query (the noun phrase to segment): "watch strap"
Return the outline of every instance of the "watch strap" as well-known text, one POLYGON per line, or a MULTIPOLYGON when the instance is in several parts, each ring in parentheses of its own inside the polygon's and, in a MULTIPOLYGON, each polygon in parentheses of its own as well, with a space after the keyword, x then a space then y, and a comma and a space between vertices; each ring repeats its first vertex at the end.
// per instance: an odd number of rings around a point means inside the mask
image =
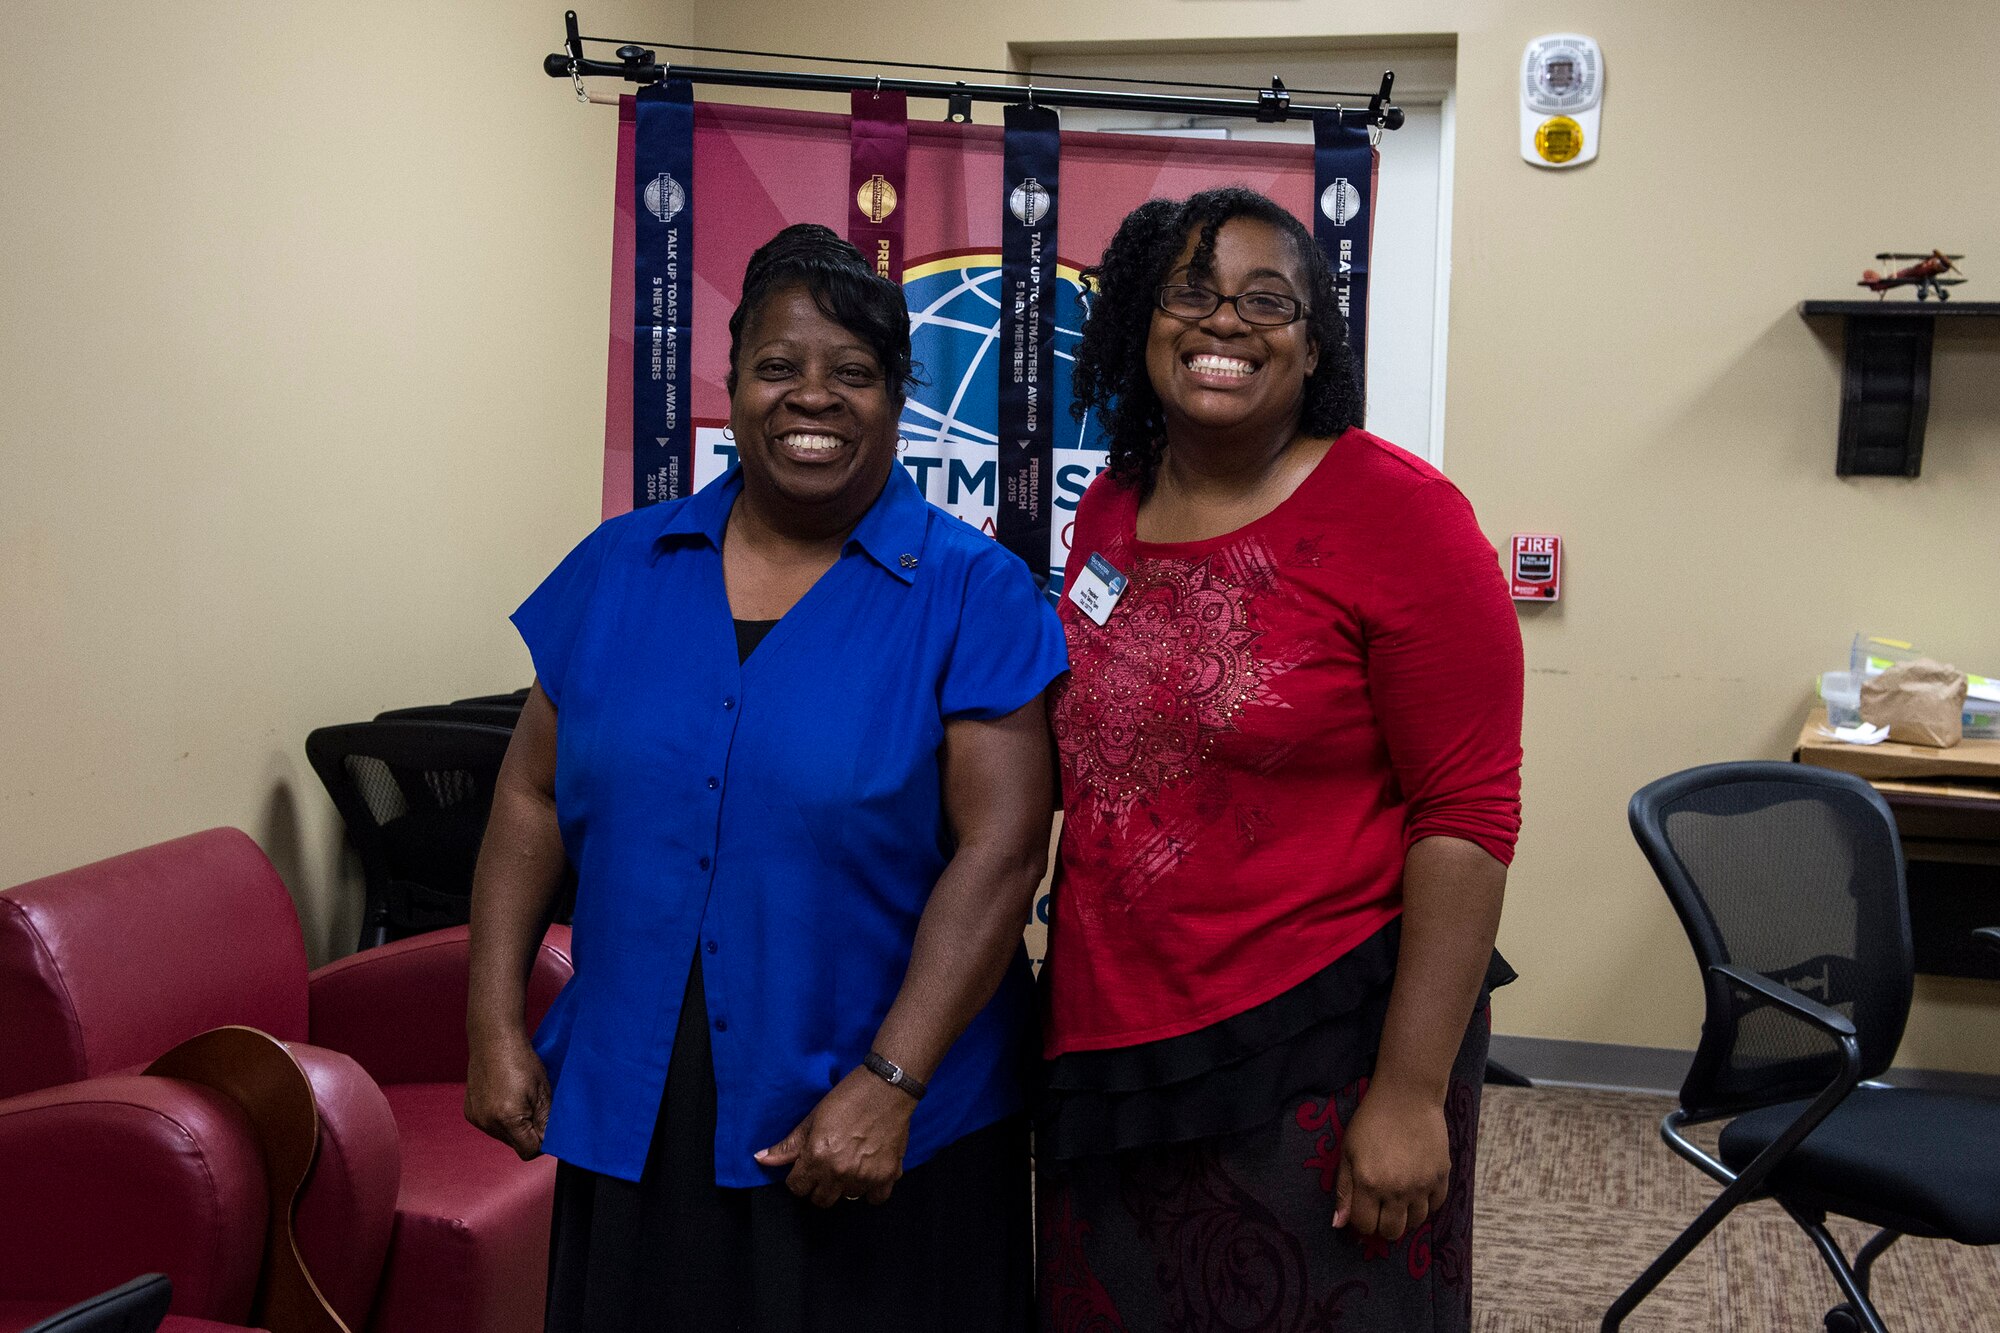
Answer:
POLYGON ((901 1067, 872 1049, 863 1060, 864 1067, 888 1083, 910 1095, 915 1100, 921 1101, 927 1090, 927 1084, 904 1071, 901 1067))

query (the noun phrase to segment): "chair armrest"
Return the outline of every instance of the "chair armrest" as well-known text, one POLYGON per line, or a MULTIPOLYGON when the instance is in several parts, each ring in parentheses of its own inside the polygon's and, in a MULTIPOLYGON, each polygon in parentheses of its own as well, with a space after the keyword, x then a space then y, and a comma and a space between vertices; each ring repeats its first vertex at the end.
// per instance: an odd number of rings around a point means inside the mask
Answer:
POLYGON ((1764 975, 1735 965, 1718 963, 1710 965, 1710 970, 1750 990, 1837 1038, 1855 1039, 1857 1032, 1852 1022, 1843 1015, 1764 975))
MULTIPOLYGON (((357 953, 318 970, 309 977, 311 1043, 352 1056, 378 1084, 464 1082, 469 1057, 466 1024, 469 977, 469 929, 462 926, 428 933, 357 953)), ((572 974, 569 927, 551 926, 537 952, 528 980, 525 1021, 532 1030, 572 974)))
POLYGON ((339 1052, 302 1043, 284 1044, 309 1081, 318 1118, 318 1145, 310 1173, 300 1191, 293 1214, 296 1249, 322 1295, 352 1330, 364 1328, 380 1282, 394 1227, 402 1165, 400 1135, 386 1096, 355 1060, 339 1052))
POLYGON ((1844 1016, 1759 973, 1730 964, 1711 964, 1709 970, 1833 1036, 1841 1053, 1841 1071, 1788 1127, 1739 1171, 1736 1182, 1746 1193, 1758 1190, 1783 1159, 1858 1086, 1861 1076, 1861 1049, 1853 1023, 1844 1016))
POLYGON ((2000 927, 1985 927, 1976 929, 1972 933, 1973 939, 2000 954, 2000 927))
POLYGON ((65 1306, 118 1285, 140 1272, 166 1272, 173 1283, 175 1314, 240 1324, 248 1321, 264 1248, 267 1188, 263 1162, 244 1112, 224 1093, 176 1080, 141 1076, 110 1076, 62 1085, 0 1101, 0 1177, 9 1203, 0 1213, 0 1300, 49 1300, 65 1306))

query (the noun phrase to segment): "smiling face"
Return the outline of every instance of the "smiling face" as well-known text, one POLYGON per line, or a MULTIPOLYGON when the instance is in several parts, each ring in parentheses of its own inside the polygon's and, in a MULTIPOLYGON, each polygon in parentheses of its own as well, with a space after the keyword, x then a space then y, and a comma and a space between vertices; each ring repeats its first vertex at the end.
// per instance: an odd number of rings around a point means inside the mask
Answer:
POLYGON ((895 458, 898 406, 888 393, 881 363, 867 343, 821 312, 807 288, 793 285, 769 294, 743 329, 731 403, 731 425, 744 474, 746 492, 755 502, 852 524, 859 519, 880 492, 895 458))
MULTIPOLYGON (((1148 375, 1161 402, 1170 438, 1180 433, 1288 433, 1298 425, 1306 381, 1318 365, 1318 349, 1303 320, 1280 326, 1253 325, 1243 320, 1231 303, 1223 302, 1205 318, 1189 319, 1154 310, 1146 347, 1148 375)), ((1261 220, 1241 215, 1222 224, 1216 234, 1211 272, 1198 279, 1188 272, 1199 234, 1191 233, 1161 283, 1194 283, 1226 296, 1255 291, 1273 292, 1305 303, 1312 293, 1289 236, 1261 220)))

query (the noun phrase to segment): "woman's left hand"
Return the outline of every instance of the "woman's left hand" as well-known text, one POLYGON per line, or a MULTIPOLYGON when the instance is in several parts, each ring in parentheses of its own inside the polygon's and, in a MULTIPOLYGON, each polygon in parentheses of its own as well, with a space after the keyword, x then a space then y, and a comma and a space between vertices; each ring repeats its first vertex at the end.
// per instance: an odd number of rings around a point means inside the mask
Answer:
POLYGON ((784 1183, 791 1192, 821 1208, 861 1197, 874 1204, 885 1203, 900 1176, 916 1100, 865 1069, 855 1068, 781 1142, 754 1155, 764 1167, 793 1166, 784 1183))
POLYGON ((1351 1224, 1357 1233, 1393 1242, 1418 1227, 1444 1204, 1450 1183, 1449 1140, 1442 1105, 1434 1099, 1375 1082, 1364 1095, 1343 1136, 1336 1186, 1335 1228, 1351 1224))

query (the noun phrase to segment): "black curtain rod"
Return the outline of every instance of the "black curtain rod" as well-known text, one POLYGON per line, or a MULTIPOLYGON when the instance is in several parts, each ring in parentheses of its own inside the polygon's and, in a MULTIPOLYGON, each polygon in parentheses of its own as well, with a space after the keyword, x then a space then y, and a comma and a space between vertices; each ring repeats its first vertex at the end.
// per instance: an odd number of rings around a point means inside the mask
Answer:
POLYGON ((969 120, 973 102, 1132 110, 1203 117, 1250 119, 1268 123, 1317 114, 1337 113, 1344 124, 1393 130, 1403 126, 1403 111, 1389 102, 1394 75, 1386 71, 1380 88, 1365 108, 1292 103, 1290 92, 1275 77, 1271 89, 1258 90, 1254 99, 1233 99, 1066 88, 980 84, 867 76, 658 64, 653 51, 636 45, 620 46, 616 62, 579 58, 583 40, 575 11, 566 12, 565 51, 548 54, 543 63, 547 76, 580 82, 584 77, 613 77, 640 84, 656 83, 669 75, 699 84, 837 93, 876 90, 947 101, 949 120, 969 120))
MULTIPOLYGON (((783 61, 937 71, 1076 82, 1209 90, 1254 94, 1260 90, 1254 86, 1194 81, 1040 71, 1031 72, 1008 69, 948 65, 877 59, 869 60, 841 57, 708 46, 648 39, 624 39, 582 35, 581 42, 611 45, 633 45, 712 55, 744 56, 783 61)), ((1370 98, 1373 94, 1367 91, 1306 88, 1287 88, 1293 96, 1370 98)))

